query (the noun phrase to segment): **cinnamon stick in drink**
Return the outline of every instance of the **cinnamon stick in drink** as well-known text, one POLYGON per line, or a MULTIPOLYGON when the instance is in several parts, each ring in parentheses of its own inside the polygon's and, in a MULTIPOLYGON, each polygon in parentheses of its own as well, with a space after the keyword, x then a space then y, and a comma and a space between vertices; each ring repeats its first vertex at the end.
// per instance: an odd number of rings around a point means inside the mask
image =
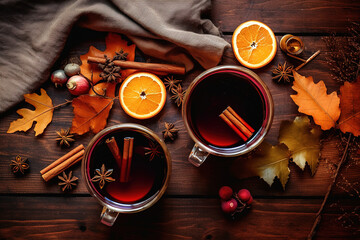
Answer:
POLYGON ((219 115, 229 127, 231 127, 234 132, 242 138, 242 140, 247 141, 251 136, 254 132, 254 129, 243 119, 229 106, 219 115))
POLYGON ((130 171, 132 158, 133 150, 133 142, 134 138, 130 137, 126 137, 125 139, 124 137, 124 145, 123 150, 122 163, 120 171, 120 182, 127 182, 129 178, 130 171))
POLYGON ((121 155, 120 150, 116 141, 114 137, 109 138, 111 139, 106 139, 106 143, 112 154, 116 161, 119 168, 121 168, 122 164, 122 159, 121 155))

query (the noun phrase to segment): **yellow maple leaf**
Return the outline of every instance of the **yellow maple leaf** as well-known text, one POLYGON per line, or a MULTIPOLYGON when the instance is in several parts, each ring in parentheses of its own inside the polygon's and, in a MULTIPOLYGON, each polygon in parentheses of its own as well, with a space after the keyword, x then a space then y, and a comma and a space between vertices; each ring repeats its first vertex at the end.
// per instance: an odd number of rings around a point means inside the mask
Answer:
POLYGON ((246 178, 254 176, 258 176, 271 186, 277 176, 280 181, 284 190, 289 177, 290 171, 288 167, 290 157, 290 153, 288 147, 284 144, 280 144, 273 146, 267 142, 263 142, 248 158, 240 157, 234 161, 232 168, 235 176, 239 178, 246 178))
POLYGON ((23 131, 25 132, 31 128, 34 122, 36 122, 34 129, 35 133, 35 136, 42 134, 45 129, 52 120, 54 107, 53 106, 51 98, 49 97, 44 89, 41 89, 41 94, 39 95, 35 93, 29 94, 24 94, 25 101, 31 104, 35 107, 35 110, 31 110, 26 108, 24 108, 17 110, 17 113, 23 117, 11 122, 7 133, 13 133, 17 131, 23 131))
POLYGON ((299 106, 298 111, 305 114, 310 115, 313 117, 315 123, 320 126, 322 130, 327 130, 335 126, 338 119, 340 115, 340 99, 335 91, 328 95, 326 87, 323 81, 321 81, 315 84, 312 77, 306 77, 299 74, 293 70, 294 80, 292 88, 299 94, 295 95, 291 95, 291 97, 295 103, 299 106))

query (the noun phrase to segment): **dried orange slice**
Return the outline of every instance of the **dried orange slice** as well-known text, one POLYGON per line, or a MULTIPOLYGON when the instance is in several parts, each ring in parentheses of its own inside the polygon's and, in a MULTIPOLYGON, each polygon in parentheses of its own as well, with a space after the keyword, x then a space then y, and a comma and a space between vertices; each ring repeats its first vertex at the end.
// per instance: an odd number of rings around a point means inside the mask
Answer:
POLYGON ((236 57, 241 64, 247 67, 252 69, 256 69, 264 66, 271 62, 275 56, 277 49, 277 44, 275 36, 272 30, 265 24, 255 20, 251 20, 243 23, 237 27, 233 34, 232 41, 233 50, 236 57))
POLYGON ((164 83, 155 75, 150 73, 142 72, 138 72, 127 77, 122 84, 119 91, 119 97, 120 103, 123 109, 126 113, 132 117, 139 119, 147 119, 152 117, 156 115, 161 111, 165 104, 166 100, 166 91, 164 83))

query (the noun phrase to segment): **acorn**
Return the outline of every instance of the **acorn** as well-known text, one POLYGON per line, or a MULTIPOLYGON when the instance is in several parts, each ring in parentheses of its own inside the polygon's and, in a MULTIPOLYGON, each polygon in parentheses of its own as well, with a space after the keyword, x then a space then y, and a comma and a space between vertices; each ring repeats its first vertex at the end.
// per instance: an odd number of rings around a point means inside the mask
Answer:
POLYGON ((55 85, 55 87, 61 86, 67 82, 68 80, 68 79, 64 71, 62 70, 58 70, 54 71, 51 75, 51 80, 55 85))
POLYGON ((70 77, 76 75, 80 73, 80 66, 78 64, 74 63, 70 63, 66 65, 64 69, 65 74, 70 77))
POLYGON ((66 85, 70 93, 74 95, 80 95, 88 93, 90 88, 89 82, 83 77, 79 75, 74 75, 76 76, 73 76, 68 80, 66 85))

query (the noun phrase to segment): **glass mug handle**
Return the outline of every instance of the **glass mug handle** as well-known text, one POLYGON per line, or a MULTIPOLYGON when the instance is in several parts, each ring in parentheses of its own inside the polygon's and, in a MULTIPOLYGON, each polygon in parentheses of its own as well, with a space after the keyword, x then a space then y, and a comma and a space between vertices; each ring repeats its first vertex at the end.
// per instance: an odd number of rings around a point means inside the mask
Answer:
POLYGON ((100 216, 101 222, 102 223, 108 226, 112 226, 117 218, 119 214, 120 213, 111 210, 104 206, 100 216))
POLYGON ((193 164, 194 166, 199 167, 206 159, 209 155, 209 153, 203 150, 199 147, 197 143, 196 142, 190 153, 188 158, 189 162, 193 164))

